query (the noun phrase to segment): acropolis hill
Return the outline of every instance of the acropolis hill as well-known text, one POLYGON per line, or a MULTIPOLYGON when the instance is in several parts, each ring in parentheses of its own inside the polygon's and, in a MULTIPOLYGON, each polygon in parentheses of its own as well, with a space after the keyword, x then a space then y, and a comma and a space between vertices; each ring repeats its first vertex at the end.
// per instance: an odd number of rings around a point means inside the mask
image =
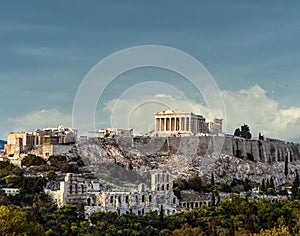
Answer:
POLYGON ((155 131, 147 136, 130 136, 114 135, 113 138, 92 138, 79 141, 76 146, 78 155, 88 157, 93 166, 103 162, 116 163, 128 169, 134 169, 138 170, 144 167, 150 168, 165 167, 169 169, 174 175, 180 178, 190 176, 197 172, 204 179, 209 180, 211 173, 215 173, 218 182, 222 182, 231 183, 233 179, 239 179, 243 180, 247 178, 254 183, 260 184, 262 179, 273 177, 277 186, 283 185, 294 180, 296 170, 300 168, 300 145, 273 139, 250 140, 222 133, 222 119, 206 119, 200 115, 196 115, 190 112, 180 112, 169 110, 155 113, 155 131), (288 162, 288 176, 284 175, 285 162, 288 162))
POLYGON ((178 178, 186 178, 198 172, 203 180, 210 178, 211 173, 215 174, 216 181, 230 183, 235 179, 243 180, 247 178, 254 183, 260 184, 262 179, 273 177, 277 186, 283 185, 294 180, 295 172, 300 166, 300 145, 273 139, 250 140, 222 133, 222 119, 207 119, 202 116, 187 112, 167 110, 155 113, 155 131, 149 134, 138 136, 133 136, 132 129, 113 129, 99 130, 99 138, 79 137, 75 145, 74 135, 78 131, 61 127, 38 130, 33 133, 10 133, 4 154, 8 156, 20 155, 24 153, 31 153, 40 155, 47 159, 51 155, 81 156, 91 168, 99 169, 100 163, 113 163, 130 170, 134 169, 138 172, 146 168, 154 169, 161 167, 167 168, 178 178), (284 171, 286 162, 288 162, 288 174, 286 177, 284 171))

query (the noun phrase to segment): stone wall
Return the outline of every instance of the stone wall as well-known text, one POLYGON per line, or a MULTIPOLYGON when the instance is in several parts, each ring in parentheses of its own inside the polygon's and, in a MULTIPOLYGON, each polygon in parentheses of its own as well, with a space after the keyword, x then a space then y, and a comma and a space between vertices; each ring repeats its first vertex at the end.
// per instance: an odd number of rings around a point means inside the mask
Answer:
POLYGON ((284 141, 268 139, 263 141, 261 140, 247 140, 242 138, 213 136, 190 136, 188 137, 145 137, 125 138, 125 137, 116 139, 116 141, 123 150, 131 148, 137 149, 146 155, 156 154, 161 155, 174 154, 191 155, 189 156, 200 155, 200 156, 207 155, 211 155, 214 153, 218 153, 218 147, 222 147, 221 153, 224 154, 261 162, 265 163, 284 162, 287 156, 289 162, 296 160, 300 160, 300 145, 298 144, 284 142, 284 141))

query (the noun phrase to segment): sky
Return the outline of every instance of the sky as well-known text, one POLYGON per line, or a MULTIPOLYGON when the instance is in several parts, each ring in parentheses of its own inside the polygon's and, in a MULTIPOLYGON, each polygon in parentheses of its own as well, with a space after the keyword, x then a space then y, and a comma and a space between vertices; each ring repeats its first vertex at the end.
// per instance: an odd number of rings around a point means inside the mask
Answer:
MULTIPOLYGON (((64 1, 3 1, 0 8, 0 138, 5 139, 9 131, 32 131, 38 128, 60 125, 72 126, 72 109, 78 88, 90 70, 103 59, 120 50, 141 45, 161 45, 178 49, 190 55, 201 62, 214 79, 224 102, 226 112, 224 132, 231 133, 246 122, 249 126, 255 138, 259 131, 266 136, 296 142, 300 142, 300 95, 298 91, 300 86, 300 18, 298 1, 175 1, 64 1)), ((95 115, 97 129, 121 125, 133 127, 136 133, 145 132, 153 128, 154 112, 169 108, 182 110, 191 109, 195 112, 205 115, 210 114, 205 99, 186 79, 172 71, 156 68, 140 68, 125 73, 114 79, 101 96, 95 115), (136 100, 144 103, 135 104, 136 100)))

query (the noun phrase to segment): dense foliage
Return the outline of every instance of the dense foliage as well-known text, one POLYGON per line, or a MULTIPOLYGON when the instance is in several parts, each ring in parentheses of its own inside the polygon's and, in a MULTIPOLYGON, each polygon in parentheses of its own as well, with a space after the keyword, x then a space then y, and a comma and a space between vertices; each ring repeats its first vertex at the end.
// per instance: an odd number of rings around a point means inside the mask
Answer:
POLYGON ((250 129, 248 125, 245 124, 240 127, 242 128, 237 128, 234 133, 234 137, 235 136, 241 137, 247 139, 251 139, 252 135, 250 131, 250 129))
POLYGON ((142 216, 132 215, 124 215, 120 216, 115 213, 110 212, 106 213, 100 212, 95 213, 91 216, 89 221, 85 220, 77 207, 68 205, 59 209, 53 204, 43 201, 37 197, 30 208, 23 210, 4 206, 0 207, 0 235, 97 235, 248 235, 252 234, 263 235, 298 235, 300 232, 300 203, 297 201, 281 201, 271 202, 264 199, 247 201, 234 194, 231 201, 225 199, 216 206, 209 207, 203 204, 198 210, 190 211, 183 211, 171 216, 166 216, 156 212, 149 212, 142 216))
POLYGON ((23 166, 30 167, 28 166, 33 166, 37 165, 37 166, 41 165, 46 164, 46 161, 42 158, 38 156, 30 154, 29 154, 23 158, 21 162, 22 167, 23 166))
MULTIPOLYGON (((218 185, 213 174, 207 183, 196 174, 188 179, 176 182, 174 186, 174 192, 180 199, 182 190, 192 189, 199 192, 212 192, 212 206, 202 205, 199 209, 192 211, 183 211, 171 216, 164 215, 160 212, 149 212, 142 216, 132 215, 124 215, 120 216, 111 212, 106 213, 100 212, 95 213, 88 219, 84 219, 83 205, 75 206, 67 205, 59 209, 42 191, 47 182, 57 178, 56 170, 62 171, 66 168, 73 168, 74 164, 70 165, 64 156, 50 157, 48 163, 39 162, 37 157, 33 157, 34 162, 25 170, 5 162, 0 162, 0 184, 7 187, 15 187, 20 189, 20 193, 15 196, 7 196, 0 188, 0 235, 124 235, 226 235, 300 235, 300 202, 296 200, 269 201, 265 199, 253 200, 244 199, 232 193, 232 200, 226 199, 220 202, 218 191, 229 192, 249 191, 252 186, 248 179, 242 180, 234 180, 230 185, 223 183, 218 185), (39 172, 32 167, 37 167, 36 163, 40 163, 39 167, 47 170, 43 176, 31 174, 33 170, 39 172), (31 175, 23 175, 30 170, 31 175)), ((276 194, 273 177, 262 179, 261 187, 262 191, 272 195, 276 194)), ((300 181, 298 171, 293 184, 293 193, 291 197, 296 199, 300 196, 299 189, 300 181)))

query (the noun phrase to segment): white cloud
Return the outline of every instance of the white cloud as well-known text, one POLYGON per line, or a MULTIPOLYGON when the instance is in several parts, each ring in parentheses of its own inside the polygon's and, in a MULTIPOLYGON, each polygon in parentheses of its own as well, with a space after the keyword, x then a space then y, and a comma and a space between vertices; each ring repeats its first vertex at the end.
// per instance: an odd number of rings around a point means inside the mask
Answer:
POLYGON ((127 97, 129 98, 115 99, 111 100, 105 104, 105 109, 111 112, 111 127, 118 128, 122 127, 127 128, 133 128, 135 133, 146 132, 151 131, 154 127, 154 113, 159 111, 168 109, 175 110, 192 111, 195 113, 204 114, 208 114, 208 110, 206 106, 201 105, 188 100, 183 97, 178 97, 174 98, 173 96, 162 94, 156 94, 152 95, 127 97))
MULTIPOLYGON (((254 137, 260 132, 267 137, 276 138, 289 141, 289 140, 300 141, 299 126, 300 128, 300 107, 290 107, 285 109, 281 109, 278 103, 267 96, 265 90, 256 85, 250 88, 237 91, 221 91, 222 96, 226 107, 227 122, 226 133, 233 133, 235 128, 239 127, 244 123, 248 124, 254 137)), ((209 109, 205 106, 186 99, 184 96, 173 96, 168 94, 158 93, 159 94, 131 96, 111 100, 105 104, 105 110, 112 114, 112 120, 106 122, 109 126, 117 128, 122 127, 124 128, 129 127, 134 129, 135 133, 146 132, 154 128, 154 113, 163 110, 168 109, 190 111, 208 117, 209 109)), ((38 128, 42 128, 50 126, 63 125, 67 127, 71 127, 71 114, 66 114, 54 109, 48 109, 46 110, 34 111, 24 115, 12 118, 2 122, 0 129, 1 138, 6 138, 6 134, 11 131, 32 131, 38 128)))
POLYGON ((0 128, 0 132, 2 136, 1 138, 6 139, 6 136, 8 132, 33 131, 38 128, 43 128, 51 126, 63 125, 67 127, 71 127, 71 115, 62 113, 55 109, 44 109, 39 111, 34 111, 24 115, 8 119, 1 124, 3 124, 0 128))
MULTIPOLYGON (((299 140, 300 135, 298 129, 300 126, 300 107, 292 107, 285 109, 280 109, 277 102, 267 97, 266 92, 264 89, 257 85, 247 89, 240 90, 235 92, 231 91, 221 91, 222 96, 225 104, 227 120, 226 119, 227 126, 225 131, 228 133, 233 133, 235 129, 239 127, 244 123, 249 124, 253 137, 257 137, 259 131, 267 137, 276 138, 286 140, 299 140)), ((154 128, 154 122, 153 113, 157 111, 168 109, 191 111, 208 117, 209 111, 208 107, 196 103, 192 101, 187 100, 183 97, 176 97, 159 93, 161 94, 140 96, 117 99, 112 100, 107 103, 105 108, 112 113, 111 127, 130 127, 135 129, 136 133, 148 131, 154 128)))
POLYGON ((286 109, 280 109, 278 103, 266 96, 266 91, 257 85, 245 90, 240 90, 236 92, 222 91, 222 96, 225 102, 227 117, 227 131, 232 132, 243 123, 248 124, 254 136, 258 136, 258 132, 262 132, 265 136, 275 138, 286 140, 294 140, 300 137, 299 133, 300 121, 300 107, 290 107, 286 109))

